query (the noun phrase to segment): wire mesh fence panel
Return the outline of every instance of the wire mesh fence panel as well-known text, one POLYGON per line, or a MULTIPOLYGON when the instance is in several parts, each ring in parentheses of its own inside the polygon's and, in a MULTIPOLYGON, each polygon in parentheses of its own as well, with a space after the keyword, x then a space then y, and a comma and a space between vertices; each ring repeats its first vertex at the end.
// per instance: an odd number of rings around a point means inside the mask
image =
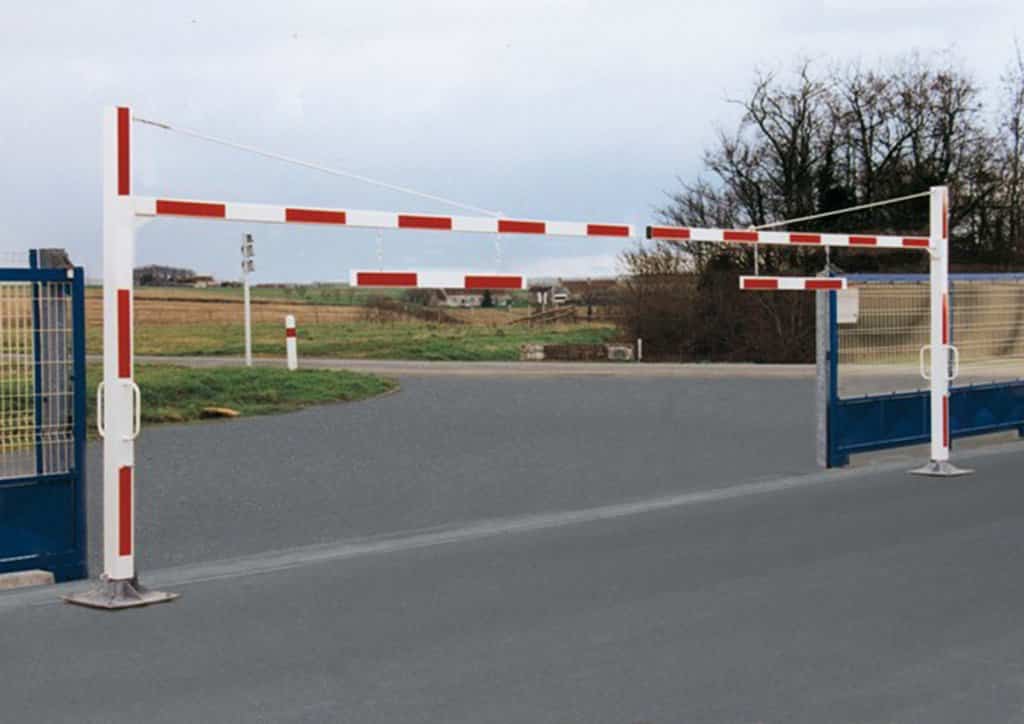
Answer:
POLYGON ((68 472, 73 464, 74 446, 73 362, 72 348, 73 339, 70 283, 44 283, 2 282, 0 286, 0 479, 68 472))
POLYGON ((1024 379, 1024 280, 988 281, 954 280, 952 288, 952 341, 959 351, 960 363, 959 377, 952 384, 959 385, 1014 381, 1024 379))
MULTIPOLYGON (((840 318, 838 325, 838 394, 843 398, 927 389, 929 383, 921 377, 921 349, 930 343, 929 283, 925 280, 915 280, 852 282, 848 292, 839 292, 856 311, 855 315, 840 318)), ((1014 277, 1003 280, 994 278, 958 279, 954 276, 951 288, 951 338, 960 355, 959 376, 952 382, 954 386, 1016 380, 1024 377, 1024 281, 1014 277)))
POLYGON ((926 384, 920 376, 919 363, 920 348, 929 342, 929 283, 917 281, 892 283, 852 283, 848 292, 838 294, 847 298, 856 309, 855 321, 844 322, 842 316, 838 325, 838 393, 843 398, 861 395, 911 391, 923 388, 926 384))
POLYGON ((18 477, 35 474, 35 437, 32 296, 32 285, 28 283, 0 283, 0 477, 18 477))

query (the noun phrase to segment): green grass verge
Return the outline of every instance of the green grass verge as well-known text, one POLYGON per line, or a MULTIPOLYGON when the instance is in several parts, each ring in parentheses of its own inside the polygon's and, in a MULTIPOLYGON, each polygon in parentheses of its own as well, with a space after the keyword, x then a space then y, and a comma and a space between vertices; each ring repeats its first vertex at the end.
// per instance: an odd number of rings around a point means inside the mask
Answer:
MULTIPOLYGON (((524 343, 557 344, 599 344, 612 340, 616 334, 616 328, 592 325, 578 325, 549 328, 492 327, 472 325, 441 325, 417 322, 387 323, 303 324, 298 320, 299 356, 380 359, 478 361, 506 361, 519 359, 519 346, 524 343)), ((142 355, 241 355, 243 351, 243 334, 241 324, 195 324, 191 325, 138 326, 135 332, 135 353, 142 355)), ((253 328, 253 352, 258 355, 284 357, 284 329, 278 324, 256 324, 253 328)), ((101 329, 89 328, 89 353, 98 353, 102 350, 101 329)))
MULTIPOLYGON (((202 419, 202 408, 212 406, 231 408, 246 416, 288 411, 319 403, 360 400, 388 392, 397 386, 394 382, 372 375, 342 370, 301 370, 290 372, 284 369, 250 368, 189 368, 171 365, 137 365, 134 376, 142 394, 142 423, 187 422, 202 419)), ((100 365, 89 365, 87 371, 88 390, 95 390, 102 374, 100 365)), ((95 407, 89 404, 89 430, 95 430, 95 407)))

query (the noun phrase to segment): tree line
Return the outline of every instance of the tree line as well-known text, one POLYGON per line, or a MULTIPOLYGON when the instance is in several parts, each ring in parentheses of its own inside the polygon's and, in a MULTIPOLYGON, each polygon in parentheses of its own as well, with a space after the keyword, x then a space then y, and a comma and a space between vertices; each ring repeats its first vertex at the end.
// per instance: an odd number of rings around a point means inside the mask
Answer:
MULTIPOLYGON (((942 184, 950 186, 951 264, 954 270, 1019 270, 1024 259, 1024 58, 1019 48, 1002 75, 990 108, 984 90, 971 74, 945 55, 927 58, 914 54, 868 66, 861 62, 845 65, 804 61, 790 74, 757 71, 745 97, 731 101, 742 110, 736 127, 718 129, 714 143, 702 153, 702 172, 692 179, 682 179, 657 215, 671 225, 742 228, 818 214, 917 193, 942 184)), ((762 274, 814 274, 824 269, 826 250, 662 242, 637 246, 621 256, 629 278, 625 296, 627 334, 644 337, 648 348, 679 359, 752 359, 764 361, 807 360, 813 348, 812 295, 739 294, 735 276, 754 270, 755 254, 762 274)), ((787 229, 882 234, 926 233, 928 222, 928 198, 789 225, 787 229)), ((832 249, 830 262, 844 271, 923 271, 928 267, 924 255, 832 249)))

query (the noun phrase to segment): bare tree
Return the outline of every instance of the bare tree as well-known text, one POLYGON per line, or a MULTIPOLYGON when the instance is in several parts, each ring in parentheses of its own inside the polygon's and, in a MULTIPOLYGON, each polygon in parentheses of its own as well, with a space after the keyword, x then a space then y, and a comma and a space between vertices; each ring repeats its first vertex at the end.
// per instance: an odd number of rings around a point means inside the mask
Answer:
POLYGON ((1018 42, 1014 59, 1002 77, 1004 98, 1000 121, 1000 128, 1003 141, 1002 146, 1003 167, 1002 171, 1003 203, 1007 246, 1018 256, 1024 256, 1024 54, 1018 42))
MULTIPOLYGON (((952 187, 951 228, 954 264, 1002 266, 1024 259, 1024 61, 1019 50, 1004 78, 1005 100, 997 123, 986 113, 976 81, 947 54, 925 59, 915 54, 867 68, 861 64, 824 68, 803 60, 790 75, 756 72, 747 96, 733 101, 744 111, 735 129, 720 129, 714 144, 703 153, 704 172, 693 181, 682 179, 659 214, 663 222, 685 226, 740 227, 754 226, 914 193, 940 183, 952 187)), ((752 269, 756 253, 762 270, 769 273, 811 273, 823 267, 822 249, 733 248, 688 243, 640 248, 623 256, 625 268, 642 281, 632 291, 632 308, 637 315, 657 298, 658 319, 689 320, 687 335, 669 334, 676 347, 725 355, 746 346, 749 336, 760 332, 731 318, 747 304, 729 296, 737 272, 752 269), (671 312, 661 273, 668 269, 679 275, 694 274, 692 288, 714 289, 715 305, 705 310, 718 323, 709 327, 681 311, 671 312), (724 275, 733 279, 719 290, 713 285, 724 275)), ((927 203, 923 200, 815 221, 814 229, 871 233, 922 232, 927 226, 927 203)), ((833 259, 849 270, 923 270, 923 259, 845 249, 833 259)), ((807 320, 798 302, 778 302, 762 296, 756 303, 777 334, 807 320)), ((675 304, 698 308, 704 300, 678 291, 675 304)))

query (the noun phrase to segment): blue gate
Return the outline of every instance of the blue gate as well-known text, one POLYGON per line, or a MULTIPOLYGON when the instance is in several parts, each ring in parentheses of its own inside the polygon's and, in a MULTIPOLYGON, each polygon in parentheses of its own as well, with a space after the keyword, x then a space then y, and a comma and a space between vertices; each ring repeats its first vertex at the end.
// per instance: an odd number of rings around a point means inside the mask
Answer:
POLYGON ((30 251, 27 268, 0 268, 0 573, 36 569, 52 572, 57 582, 87 577, 85 481, 85 371, 84 273, 81 267, 70 267, 63 253, 30 251))
MULTIPOLYGON (((1024 347, 1024 274, 951 274, 952 343, 957 346, 967 330, 967 319, 958 325, 958 296, 963 297, 971 284, 980 289, 997 284, 1018 286, 1004 303, 1006 315, 1000 318, 998 309, 989 313, 991 320, 978 322, 970 328, 974 339, 968 342, 970 353, 980 358, 982 345, 989 344, 1014 360, 1014 367, 979 371, 968 384, 952 384, 950 391, 950 430, 952 439, 1015 430, 1024 437, 1024 381, 1021 377, 1021 352, 1024 347), (984 375, 1003 379, 985 381, 984 375)), ((824 347, 827 395, 827 467, 847 465, 851 454, 926 443, 930 440, 930 402, 928 389, 846 396, 840 394, 840 381, 844 372, 840 365, 843 353, 836 291, 827 294, 827 337, 824 347)), ((928 275, 846 275, 850 284, 881 285, 918 284, 927 292, 928 275)), ((916 326, 926 323, 925 306, 903 311, 906 317, 915 318, 912 323, 903 322, 891 332, 905 339, 907 347, 914 348, 925 340, 914 339, 916 326)), ((870 333, 882 338, 889 332, 877 329, 870 333)), ((907 348, 902 351, 903 368, 907 366, 907 348)))

